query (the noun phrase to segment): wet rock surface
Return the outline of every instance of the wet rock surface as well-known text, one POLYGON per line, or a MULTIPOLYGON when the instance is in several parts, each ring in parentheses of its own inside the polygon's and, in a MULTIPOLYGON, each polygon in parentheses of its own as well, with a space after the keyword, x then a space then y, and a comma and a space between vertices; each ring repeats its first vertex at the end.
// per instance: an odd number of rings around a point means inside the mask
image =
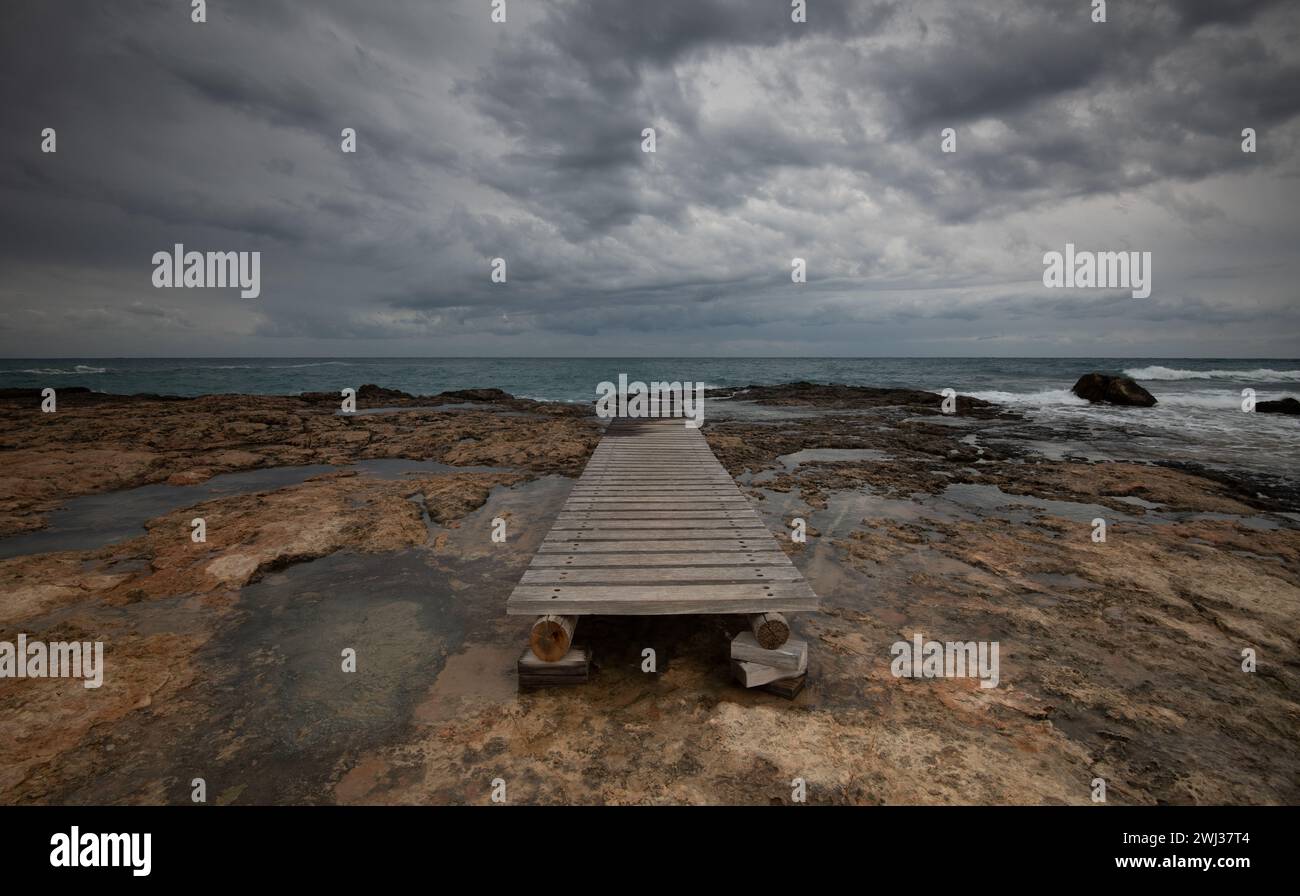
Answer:
POLYGON ((1109 404, 1125 406, 1152 407, 1158 402, 1147 390, 1128 377, 1108 375, 1094 372, 1081 376, 1071 390, 1074 394, 1091 402, 1104 402, 1109 404))
POLYGON ((1287 397, 1279 400, 1258 402, 1255 407, 1256 412, 1265 413, 1276 413, 1294 415, 1300 415, 1300 400, 1292 397, 1287 397))
POLYGON ((535 472, 577 473, 600 435, 590 409, 518 399, 499 393, 465 410, 461 393, 424 397, 364 385, 358 392, 357 408, 417 406, 402 413, 339 415, 341 396, 321 393, 294 397, 228 395, 162 400, 149 396, 117 396, 62 390, 56 413, 42 414, 37 390, 8 390, 17 394, 0 400, 0 455, 5 460, 0 482, 0 536, 41 528, 49 511, 71 497, 160 483, 183 485, 199 483, 221 473, 291 465, 342 464, 364 459, 397 458, 438 461, 457 466, 512 466, 535 472), (456 410, 439 410, 439 405, 454 405, 456 410))
MULTIPOLYGON (((823 408, 864 408, 907 407, 919 412, 940 413, 943 396, 937 393, 920 390, 796 382, 782 385, 752 385, 735 389, 725 388, 708 390, 707 397, 739 400, 774 406, 803 406, 823 408)), ((955 408, 962 413, 982 412, 999 413, 999 409, 989 402, 968 396, 957 395, 955 408)))
MULTIPOLYGON (((36 455, 63 452, 51 472, 101 466, 114 473, 70 474, 49 491, 27 491, 27 476, 5 479, 9 514, 24 525, 67 495, 167 480, 178 473, 294 463, 397 456, 504 468, 477 472, 418 469, 384 475, 346 468, 206 500, 141 521, 143 534, 97 549, 50 552, 0 559, 0 636, 106 641, 105 685, 90 691, 74 680, 0 680, 0 802, 188 802, 190 779, 205 776, 212 803, 485 803, 498 776, 513 803, 788 803, 791 778, 804 777, 813 803, 1090 803, 1092 778, 1106 778, 1110 803, 1293 803, 1300 798, 1300 699, 1300 511, 1293 486, 1224 471, 1116 460, 1099 462, 1039 450, 1053 435, 992 405, 944 416, 933 393, 793 387, 759 393, 772 407, 819 413, 753 420, 708 418, 705 436, 823 600, 824 612, 793 617, 794 635, 811 642, 809 685, 795 701, 740 689, 730 679, 727 644, 741 622, 727 617, 585 618, 576 633, 597 658, 592 682, 579 688, 517 693, 513 672, 531 620, 504 615, 505 600, 554 518, 600 432, 587 412, 458 410, 341 419, 336 402, 228 396, 183 402, 90 400, 66 419, 6 406, 5 472, 40 470, 36 455), (892 676, 890 645, 918 634, 941 641, 998 641, 1000 685, 982 689, 975 678, 909 679, 892 676), (792 518, 807 520, 808 543, 789 541, 792 518), (207 543, 189 539, 193 517, 207 519, 207 543), (356 649, 357 672, 340 670, 343 649, 356 649), (507 521, 506 543, 490 539, 495 519, 507 521), (1242 671, 1244 648, 1256 651, 1257 671, 1242 671), (655 650, 656 672, 642 671, 646 647, 655 650), (229 422, 251 429, 226 437, 229 422)), ((429 399, 367 392, 374 404, 427 406, 429 399)))

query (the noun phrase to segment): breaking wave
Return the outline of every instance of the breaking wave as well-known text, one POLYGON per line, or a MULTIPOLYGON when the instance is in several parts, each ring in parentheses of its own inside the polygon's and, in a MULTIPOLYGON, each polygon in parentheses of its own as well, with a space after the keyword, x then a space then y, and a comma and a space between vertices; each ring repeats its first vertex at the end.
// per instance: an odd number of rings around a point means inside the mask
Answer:
POLYGON ((107 372, 107 368, 77 365, 73 369, 57 368, 31 368, 2 371, 6 373, 19 373, 43 375, 77 375, 100 374, 107 372))
POLYGON ((1089 405, 1088 401, 1077 396, 1067 389, 1053 389, 1029 393, 1018 393, 1002 391, 979 391, 967 393, 971 397, 1000 404, 1011 404, 1041 406, 1045 407, 1068 405, 1076 406, 1089 405))
MULTIPOLYGON (((296 364, 266 364, 260 365, 248 364, 226 365, 195 365, 192 369, 238 370, 285 369, 295 369, 328 366, 354 366, 350 363, 341 361, 327 361, 296 364)), ((187 366, 175 369, 191 369, 187 366)))
POLYGON ((1247 370, 1195 370, 1172 368, 1161 366, 1151 366, 1125 370, 1124 374, 1136 380, 1163 380, 1167 381, 1212 379, 1263 382, 1300 382, 1300 370, 1277 370, 1264 368, 1247 370))

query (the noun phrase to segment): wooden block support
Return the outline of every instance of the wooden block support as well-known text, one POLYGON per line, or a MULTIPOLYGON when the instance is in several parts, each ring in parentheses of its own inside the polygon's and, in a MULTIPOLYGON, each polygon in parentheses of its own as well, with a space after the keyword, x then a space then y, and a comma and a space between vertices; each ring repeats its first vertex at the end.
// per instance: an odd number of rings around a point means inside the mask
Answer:
POLYGON ((807 642, 799 640, 789 641, 778 650, 767 651, 757 647, 755 639, 748 633, 740 633, 732 643, 732 665, 734 677, 744 686, 750 688, 760 687, 771 692, 791 699, 801 691, 806 677, 808 650, 807 642), (780 663, 781 667, 747 658, 755 657, 780 663))
POLYGON ((794 699, 803 689, 807 677, 805 673, 792 678, 780 679, 761 686, 761 690, 789 699, 794 699))
POLYGON ((732 665, 733 673, 738 682, 747 688, 757 687, 793 674, 787 671, 774 668, 755 663, 733 660, 732 665))
POLYGON ((750 615, 749 619, 754 638, 763 649, 772 650, 781 646, 788 640, 790 633, 789 623, 780 612, 764 612, 750 615))
POLYGON ((589 646, 572 648, 561 660, 554 662, 545 662, 539 659, 529 650, 524 651, 517 664, 518 683, 521 688, 531 688, 564 685, 583 684, 587 682, 589 677, 591 654, 589 646))
POLYGON ((807 672, 807 642, 799 642, 802 646, 795 669, 778 668, 761 663, 737 659, 732 660, 733 669, 738 680, 746 687, 757 687, 781 679, 795 677, 807 672))
POLYGON ((532 627, 530 634, 530 647, 533 654, 539 659, 545 662, 557 662, 566 657, 570 650, 578 617, 550 614, 539 616, 532 627))
POLYGON ((798 673, 806 670, 808 642, 797 639, 791 639, 777 649, 768 650, 761 647, 751 632, 741 632, 731 641, 731 659, 759 664, 777 669, 798 673))

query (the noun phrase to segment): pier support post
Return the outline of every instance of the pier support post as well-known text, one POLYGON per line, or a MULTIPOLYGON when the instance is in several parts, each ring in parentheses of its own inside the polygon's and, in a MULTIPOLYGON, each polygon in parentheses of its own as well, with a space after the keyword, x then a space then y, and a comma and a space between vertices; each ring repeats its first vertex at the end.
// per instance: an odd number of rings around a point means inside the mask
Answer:
POLYGON ((761 647, 768 650, 772 650, 782 646, 788 639, 790 635, 790 630, 788 622, 780 612, 768 612, 749 615, 749 620, 752 632, 761 647))
POLYGON ((547 614, 538 617, 532 627, 530 634, 530 646, 533 653, 538 659, 547 662, 555 662, 564 658, 569 652, 577 622, 577 616, 567 616, 547 614))

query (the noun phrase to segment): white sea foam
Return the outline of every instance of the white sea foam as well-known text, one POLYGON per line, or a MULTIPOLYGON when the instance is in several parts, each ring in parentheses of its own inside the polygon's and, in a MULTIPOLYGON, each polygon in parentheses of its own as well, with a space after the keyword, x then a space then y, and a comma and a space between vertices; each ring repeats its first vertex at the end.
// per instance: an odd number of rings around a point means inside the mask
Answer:
POLYGON ((77 365, 73 369, 55 368, 34 368, 2 371, 6 373, 21 373, 43 375, 74 375, 101 374, 106 372, 107 368, 77 365))
POLYGON ((1212 370, 1194 370, 1164 367, 1159 365, 1125 370, 1124 374, 1136 380, 1164 380, 1168 381, 1185 380, 1220 379, 1256 382, 1300 382, 1300 370, 1278 370, 1266 368, 1243 370, 1216 369, 1212 370))
POLYGON ((195 369, 235 370, 290 369, 295 369, 325 366, 353 366, 350 362, 329 361, 327 362, 315 362, 299 364, 279 365, 253 365, 249 364, 237 365, 196 365, 195 369))
MULTIPOLYGON (((982 391, 967 393, 972 397, 1000 404, 1047 409, 1057 408, 1062 409, 1089 408, 1102 412, 1116 411, 1116 406, 1103 403, 1094 404, 1075 395, 1070 390, 1058 389, 1023 393, 1000 391, 982 391)), ((1144 416, 1158 413, 1163 410, 1176 408, 1186 410, 1239 411, 1242 398, 1237 391, 1221 389, 1201 389, 1179 392, 1168 392, 1157 395, 1157 406, 1144 411, 1144 416)), ((1284 393, 1258 392, 1257 399, 1261 401, 1283 397, 1284 393)), ((1118 408, 1122 412, 1128 409, 1118 408)))
POLYGON ((967 393, 971 397, 999 404, 1012 405, 1027 405, 1043 407, 1058 406, 1084 406, 1090 403, 1084 399, 1080 398, 1067 389, 1054 389, 1027 393, 1018 393, 1002 391, 982 391, 967 393))

